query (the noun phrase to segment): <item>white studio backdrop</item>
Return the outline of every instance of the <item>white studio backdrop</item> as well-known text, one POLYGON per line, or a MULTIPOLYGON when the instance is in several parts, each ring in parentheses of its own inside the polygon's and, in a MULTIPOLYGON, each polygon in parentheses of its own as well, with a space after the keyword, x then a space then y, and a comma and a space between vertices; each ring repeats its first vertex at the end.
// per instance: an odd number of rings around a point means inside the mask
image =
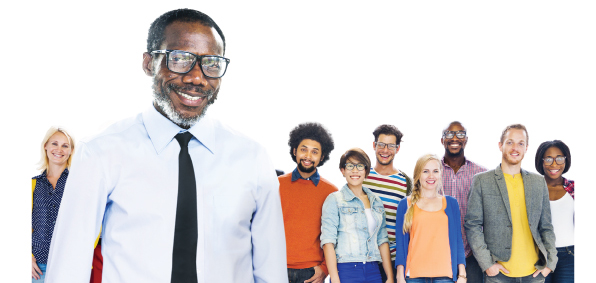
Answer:
MULTIPOLYGON (((521 167, 535 173, 534 158, 538 145, 545 140, 562 139, 574 153, 573 166, 565 176, 579 182, 578 207, 586 214, 578 213, 578 234, 589 227, 581 225, 589 218, 588 187, 579 176, 588 177, 587 158, 579 156, 587 146, 594 119, 589 114, 593 109, 595 54, 593 5, 587 2, 463 2, 305 1, 298 3, 271 1, 146 1, 141 4, 120 1, 74 2, 39 2, 4 10, 2 21, 4 39, 2 47, 5 60, 4 76, 8 103, 2 119, 6 130, 2 144, 11 163, 3 165, 8 194, 0 213, 5 232, 0 233, 0 245, 11 252, 0 260, 0 278, 28 280, 30 178, 37 174, 41 140, 50 125, 64 126, 78 140, 95 134, 116 121, 133 116, 151 106, 151 79, 143 73, 141 66, 149 24, 162 13, 179 8, 194 8, 211 16, 223 30, 227 43, 226 57, 232 59, 221 86, 218 100, 208 109, 208 113, 263 144, 277 169, 290 173, 295 167, 287 144, 289 131, 300 123, 314 121, 324 124, 333 135, 335 146, 330 159, 320 170, 321 175, 340 188, 345 182, 338 169, 339 157, 350 147, 361 147, 374 159, 372 130, 380 124, 395 124, 405 135, 395 162, 397 167, 411 176, 417 158, 427 152, 442 156, 441 131, 453 120, 461 121, 467 127, 469 138, 465 156, 490 169, 497 167, 502 157, 497 145, 503 127, 513 123, 523 123, 529 130, 529 148, 521 167)), ((586 274, 587 262, 578 261, 577 274, 586 274)))

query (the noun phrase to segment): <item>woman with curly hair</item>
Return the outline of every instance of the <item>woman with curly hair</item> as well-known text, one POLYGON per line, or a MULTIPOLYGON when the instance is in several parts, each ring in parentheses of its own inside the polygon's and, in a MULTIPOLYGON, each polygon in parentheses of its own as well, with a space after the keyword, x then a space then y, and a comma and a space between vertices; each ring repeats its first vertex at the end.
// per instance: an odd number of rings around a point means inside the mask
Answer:
POLYGON ((410 196, 401 200, 396 211, 396 228, 401 227, 403 231, 396 231, 396 257, 397 283, 438 282, 455 282, 466 283, 465 256, 461 228, 460 210, 456 199, 450 196, 445 196, 442 187, 442 167, 437 156, 428 154, 418 158, 414 172, 414 185, 410 196))
POLYGON ((549 193, 552 221, 553 226, 556 238, 555 244, 557 251, 558 261, 554 272, 550 273, 546 278, 545 283, 563 283, 574 282, 574 181, 564 178, 563 174, 567 172, 571 165, 571 157, 569 148, 565 143, 559 140, 543 142, 538 149, 535 158, 535 167, 538 172, 543 175, 546 181, 549 193))

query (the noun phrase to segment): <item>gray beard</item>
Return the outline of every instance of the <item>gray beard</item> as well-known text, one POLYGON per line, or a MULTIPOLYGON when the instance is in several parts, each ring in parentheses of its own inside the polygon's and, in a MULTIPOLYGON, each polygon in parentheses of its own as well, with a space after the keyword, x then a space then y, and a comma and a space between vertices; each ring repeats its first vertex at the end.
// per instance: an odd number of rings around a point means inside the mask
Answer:
POLYGON ((212 91, 198 91, 206 95, 207 103, 202 110, 200 114, 193 116, 186 117, 176 110, 171 99, 170 100, 169 94, 174 88, 170 85, 166 85, 165 90, 164 88, 158 89, 158 83, 154 78, 153 87, 152 85, 154 101, 157 106, 166 116, 170 120, 177 125, 183 128, 187 129, 191 127, 195 124, 204 116, 206 112, 208 107, 217 99, 217 95, 212 91))

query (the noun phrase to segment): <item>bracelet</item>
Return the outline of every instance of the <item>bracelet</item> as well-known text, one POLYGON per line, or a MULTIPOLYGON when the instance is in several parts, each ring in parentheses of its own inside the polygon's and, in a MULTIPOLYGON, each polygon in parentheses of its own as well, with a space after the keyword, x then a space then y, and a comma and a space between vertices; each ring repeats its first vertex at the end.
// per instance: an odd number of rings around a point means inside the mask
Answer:
POLYGON ((467 280, 466 276, 462 275, 458 275, 458 278, 462 278, 467 280))

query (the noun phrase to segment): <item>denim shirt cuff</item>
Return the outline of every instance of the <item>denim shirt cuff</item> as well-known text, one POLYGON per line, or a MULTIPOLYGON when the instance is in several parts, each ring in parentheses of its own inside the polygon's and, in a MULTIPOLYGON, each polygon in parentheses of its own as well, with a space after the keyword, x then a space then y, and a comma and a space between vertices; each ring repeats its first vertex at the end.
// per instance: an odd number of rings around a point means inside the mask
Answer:
POLYGON ((335 239, 322 239, 320 245, 321 248, 323 248, 325 244, 330 243, 332 243, 334 247, 334 249, 336 248, 336 244, 337 240, 335 239))

